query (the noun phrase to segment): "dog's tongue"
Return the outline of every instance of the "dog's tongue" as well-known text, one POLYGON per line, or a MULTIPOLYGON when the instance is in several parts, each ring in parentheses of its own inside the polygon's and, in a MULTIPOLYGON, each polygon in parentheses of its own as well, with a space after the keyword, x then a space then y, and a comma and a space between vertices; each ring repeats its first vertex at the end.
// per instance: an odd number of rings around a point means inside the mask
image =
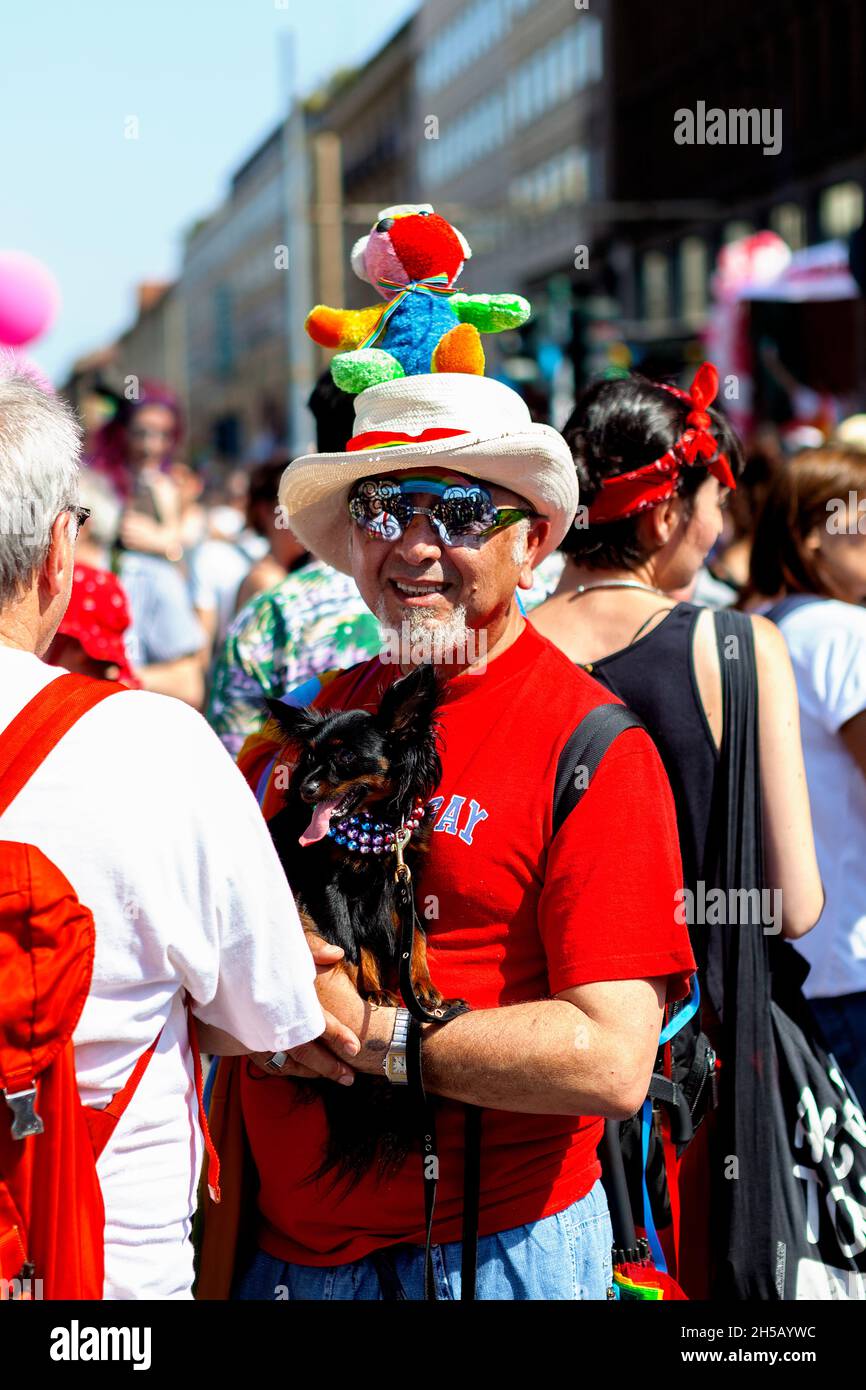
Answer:
POLYGON ((327 834, 330 821, 338 803, 339 798, 318 802, 314 809, 310 823, 299 839, 300 845, 304 847, 319 841, 327 834))

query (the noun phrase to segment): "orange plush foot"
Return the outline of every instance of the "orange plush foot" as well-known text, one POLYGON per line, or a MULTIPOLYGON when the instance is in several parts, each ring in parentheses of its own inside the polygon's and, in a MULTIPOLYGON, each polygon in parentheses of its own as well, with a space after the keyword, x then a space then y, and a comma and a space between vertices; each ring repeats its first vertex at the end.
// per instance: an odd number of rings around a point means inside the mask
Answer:
POLYGON ((447 372, 472 374, 483 376, 485 365, 485 355, 478 330, 472 324, 459 324, 443 336, 433 353, 432 368, 433 372, 447 372))

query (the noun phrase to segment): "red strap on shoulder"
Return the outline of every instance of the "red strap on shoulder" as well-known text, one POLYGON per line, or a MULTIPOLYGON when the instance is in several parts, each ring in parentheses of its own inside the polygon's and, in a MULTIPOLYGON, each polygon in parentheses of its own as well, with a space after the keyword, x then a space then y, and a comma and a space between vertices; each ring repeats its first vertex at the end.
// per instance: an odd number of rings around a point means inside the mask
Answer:
POLYGON ((97 680, 90 677, 70 673, 53 680, 35 695, 15 717, 0 735, 0 815, 4 812, 52 750, 79 718, 106 698, 127 688, 117 683, 97 680))

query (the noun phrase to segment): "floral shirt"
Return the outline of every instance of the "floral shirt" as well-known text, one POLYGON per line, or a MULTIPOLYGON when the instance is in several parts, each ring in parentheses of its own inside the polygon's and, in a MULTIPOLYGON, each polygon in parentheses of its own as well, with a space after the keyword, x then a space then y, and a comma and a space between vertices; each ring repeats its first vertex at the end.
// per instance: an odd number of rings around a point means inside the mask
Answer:
MULTIPOLYGON (((379 625, 362 600, 353 579, 314 559, 269 591, 255 597, 235 618, 215 670, 206 717, 230 753, 236 757, 247 737, 260 731, 269 719, 265 699, 278 698, 309 679, 334 668, 346 669, 378 653, 382 646, 379 625)), ((519 595, 528 612, 552 593, 558 582, 564 561, 555 553, 539 565, 532 590, 519 595)))
POLYGON ((346 668, 368 659, 382 648, 378 623, 364 603, 352 578, 314 560, 291 574, 275 588, 256 596, 243 608, 231 626, 213 677, 207 719, 234 758, 249 734, 259 731, 270 717, 264 699, 277 698, 309 678, 334 667, 346 668))

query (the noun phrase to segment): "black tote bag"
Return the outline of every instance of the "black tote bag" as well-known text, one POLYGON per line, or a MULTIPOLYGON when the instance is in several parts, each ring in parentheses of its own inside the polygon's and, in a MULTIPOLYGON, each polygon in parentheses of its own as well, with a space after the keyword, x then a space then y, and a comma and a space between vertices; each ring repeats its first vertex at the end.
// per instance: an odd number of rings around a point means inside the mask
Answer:
MULTIPOLYGON (((792 947, 758 925, 736 925, 728 912, 725 925, 708 929, 707 987, 722 1027, 721 1099, 713 1154, 714 1246, 720 1261, 714 1297, 737 1300, 866 1299, 866 1129, 861 1111, 834 1061, 824 1049, 800 985, 809 969, 792 947)), ((757 680, 751 621, 744 615, 721 610, 715 614, 723 693, 723 736, 718 787, 721 828, 717 886, 727 891, 764 888, 757 680)))

